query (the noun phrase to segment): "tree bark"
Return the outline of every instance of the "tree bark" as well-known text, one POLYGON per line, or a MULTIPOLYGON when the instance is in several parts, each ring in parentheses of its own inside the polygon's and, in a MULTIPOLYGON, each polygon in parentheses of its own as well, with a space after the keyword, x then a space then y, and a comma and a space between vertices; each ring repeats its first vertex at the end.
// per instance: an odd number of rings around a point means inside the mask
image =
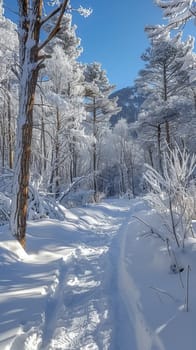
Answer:
POLYGON ((65 0, 61 2, 58 8, 42 21, 42 16, 43 0, 36 0, 32 1, 26 0, 18 0, 19 16, 20 21, 19 28, 19 52, 21 73, 20 77, 19 96, 19 114, 17 124, 17 129, 16 148, 14 164, 13 195, 11 213, 11 218, 10 223, 12 234, 15 235, 23 247, 25 247, 26 239, 26 228, 28 199, 28 195, 30 168, 31 144, 33 125, 33 110, 35 97, 35 93, 39 71, 43 66, 45 55, 39 55, 40 51, 57 33, 60 28, 60 24, 69 0, 65 0), (58 13, 59 12, 55 25, 44 42, 40 45, 40 38, 41 26, 50 18, 58 13))
POLYGON ((28 193, 30 166, 31 145, 33 124, 33 109, 38 72, 36 69, 35 71, 30 73, 29 80, 25 82, 23 88, 26 94, 21 95, 20 103, 21 103, 19 111, 20 117, 18 120, 17 133, 17 137, 14 172, 14 187, 15 185, 12 207, 15 210, 12 210, 14 216, 13 221, 12 231, 23 247, 25 247, 25 239, 26 225, 27 213, 28 193), (24 118, 22 126, 20 123, 24 118))
POLYGON ((74 178, 78 177, 77 176, 77 155, 75 147, 76 139, 77 138, 73 136, 71 139, 69 146, 70 154, 70 182, 73 183, 74 178))
POLYGON ((41 146, 41 153, 43 156, 43 163, 42 176, 45 172, 47 167, 47 163, 46 158, 47 158, 46 145, 45 128, 44 115, 43 98, 42 94, 41 96, 42 111, 41 116, 41 138, 40 142, 41 146))
MULTIPOLYGON (((167 77, 167 68, 166 64, 164 64, 163 69, 163 82, 164 94, 163 98, 165 103, 168 99, 168 93, 167 84, 168 86, 167 77)), ((168 146, 171 147, 170 130, 169 120, 167 119, 166 118, 165 125, 166 137, 166 141, 168 146)))
POLYGON ((56 109, 56 129, 55 152, 55 198, 57 198, 59 194, 59 185, 60 187, 59 180, 59 158, 60 146, 59 142, 60 126, 60 114, 58 106, 56 109))
POLYGON ((162 161, 161 146, 161 126, 160 123, 157 127, 157 137, 158 151, 158 155, 159 169, 161 174, 163 174, 162 161))
POLYGON ((40 31, 40 22, 42 7, 42 0, 34 1, 34 5, 31 13, 32 17, 30 20, 29 8, 30 4, 26 1, 18 1, 20 18, 20 34, 19 38, 20 46, 20 64, 22 71, 21 70, 19 93, 19 113, 17 125, 17 130, 16 149, 14 163, 13 199, 12 201, 11 222, 11 230, 23 247, 25 247, 26 239, 25 240, 28 200, 28 193, 30 169, 30 164, 31 146, 33 123, 33 110, 36 86, 37 82, 39 69, 38 58, 38 50, 40 31), (27 43, 31 43, 31 45, 27 45, 27 43))
POLYGON ((152 148, 150 146, 148 149, 149 158, 151 167, 154 167, 153 156, 152 148))
POLYGON ((167 144, 169 147, 170 148, 171 148, 171 144, 170 133, 170 127, 169 122, 167 119, 165 123, 166 135, 166 140, 167 144))
POLYGON ((2 167, 4 170, 5 164, 5 145, 6 139, 5 124, 5 104, 4 106, 4 111, 2 113, 2 124, 1 122, 2 128, 2 146, 1 144, 2 148, 2 167))

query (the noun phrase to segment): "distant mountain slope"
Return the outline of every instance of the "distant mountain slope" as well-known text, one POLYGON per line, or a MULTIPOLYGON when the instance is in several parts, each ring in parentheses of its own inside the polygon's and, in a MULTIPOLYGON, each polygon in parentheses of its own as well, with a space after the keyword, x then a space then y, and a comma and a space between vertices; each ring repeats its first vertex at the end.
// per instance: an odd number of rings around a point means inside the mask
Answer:
POLYGON ((123 118, 127 120, 128 123, 131 123, 137 120, 138 111, 143 101, 143 97, 139 96, 134 87, 127 87, 116 91, 112 94, 111 93, 111 98, 114 97, 118 96, 118 105, 123 108, 122 109, 118 114, 111 117, 111 121, 112 125, 115 125, 119 119, 123 118))

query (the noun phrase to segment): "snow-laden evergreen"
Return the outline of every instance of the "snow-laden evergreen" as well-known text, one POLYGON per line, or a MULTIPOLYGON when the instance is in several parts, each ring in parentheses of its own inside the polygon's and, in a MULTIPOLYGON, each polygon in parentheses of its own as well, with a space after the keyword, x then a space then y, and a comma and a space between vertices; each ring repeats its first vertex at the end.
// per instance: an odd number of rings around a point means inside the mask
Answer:
MULTIPOLYGON (((151 45, 142 56, 145 63, 145 68, 139 72, 139 76, 136 81, 137 89, 144 95, 144 103, 142 104, 136 124, 138 128, 138 132, 144 145, 146 145, 149 153, 149 158, 151 165, 155 165, 163 172, 162 157, 162 152, 166 145, 170 146, 175 143, 175 140, 180 140, 183 132, 183 142, 191 148, 190 137, 188 130, 192 130, 192 126, 195 121, 195 112, 196 114, 195 103, 194 88, 190 82, 190 75, 193 71, 193 66, 189 65, 189 70, 186 61, 192 57, 192 62, 194 59, 194 39, 190 36, 184 43, 181 32, 172 38, 167 28, 165 31, 151 38, 151 45), (182 131, 182 125, 184 125, 185 130, 182 131)), ((149 33, 150 28, 145 29, 149 33)))

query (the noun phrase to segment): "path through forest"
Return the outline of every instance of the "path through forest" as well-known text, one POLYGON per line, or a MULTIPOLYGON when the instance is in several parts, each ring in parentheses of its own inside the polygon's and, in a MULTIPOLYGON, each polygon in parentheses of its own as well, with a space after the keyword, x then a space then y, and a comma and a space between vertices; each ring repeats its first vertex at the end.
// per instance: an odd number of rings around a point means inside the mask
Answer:
MULTIPOLYGON (((173 332, 187 322, 189 343, 192 344, 194 318, 187 319, 187 315, 183 312, 184 292, 180 290, 178 278, 168 273, 168 265, 167 253, 157 240, 148 240, 143 237, 146 227, 134 216, 138 216, 150 222, 156 222, 155 214, 147 206, 141 198, 132 200, 109 200, 99 204, 74 209, 66 210, 66 220, 62 222, 55 220, 45 219, 29 223, 28 227, 27 248, 27 253, 23 252, 19 245, 9 236, 6 227, 2 228, 0 243, 1 256, 0 261, 1 266, 0 307, 1 316, 0 325, 0 350, 54 350, 58 349, 81 350, 161 350, 185 349, 185 341, 181 334, 175 342, 171 341, 173 332), (167 287, 172 298, 161 292, 167 287)), ((190 344, 189 350, 195 349, 190 344)))

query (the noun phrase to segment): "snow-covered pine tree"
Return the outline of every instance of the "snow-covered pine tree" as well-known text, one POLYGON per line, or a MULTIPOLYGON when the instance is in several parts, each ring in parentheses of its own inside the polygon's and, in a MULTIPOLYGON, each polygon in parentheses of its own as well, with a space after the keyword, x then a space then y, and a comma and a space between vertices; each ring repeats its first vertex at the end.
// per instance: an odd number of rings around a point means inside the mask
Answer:
POLYGON ((170 146, 172 143, 172 130, 171 126, 175 123, 178 123, 180 118, 184 117, 185 107, 193 105, 194 101, 189 86, 189 71, 183 68, 186 58, 192 53, 194 42, 193 38, 188 38, 186 42, 181 41, 182 34, 180 33, 171 39, 170 32, 166 30, 151 39, 151 47, 144 53, 142 57, 146 64, 144 69, 139 72, 139 78, 135 81, 138 88, 146 98, 144 103, 143 103, 139 119, 139 122, 141 129, 145 128, 145 134, 149 128, 151 132, 150 138, 152 138, 152 134, 156 135, 156 140, 159 170, 162 171, 161 156, 162 140, 170 146))
MULTIPOLYGON (((155 0, 155 2, 163 11, 163 17, 168 20, 168 24, 164 25, 154 26, 155 25, 148 26, 148 35, 152 38, 160 34, 161 35, 164 31, 173 30, 183 30, 185 25, 188 21, 192 20, 195 25, 196 23, 196 0, 155 0)), ((190 74, 190 82, 196 81, 196 68, 192 68, 190 74)), ((189 64, 189 59, 188 62, 189 64)))

